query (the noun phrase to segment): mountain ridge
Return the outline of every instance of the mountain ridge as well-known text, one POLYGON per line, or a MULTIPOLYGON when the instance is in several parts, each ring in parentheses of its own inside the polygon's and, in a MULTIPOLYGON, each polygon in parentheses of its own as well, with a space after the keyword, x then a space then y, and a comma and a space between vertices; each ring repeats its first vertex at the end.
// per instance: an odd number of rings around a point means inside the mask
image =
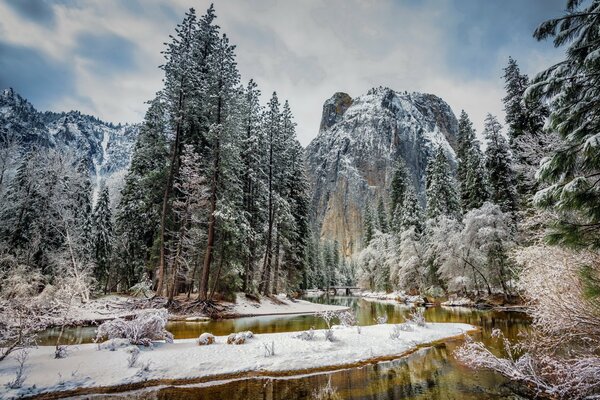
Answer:
POLYGON ((87 115, 75 110, 65 112, 39 111, 26 99, 11 88, 0 91, 0 129, 17 137, 24 148, 28 149, 34 146, 71 149, 80 157, 84 158, 87 162, 95 189, 94 198, 100 185, 111 180, 120 179, 119 175, 125 172, 129 165, 139 126, 135 124, 115 124, 103 121, 93 115, 87 115))
POLYGON ((454 168, 456 164, 457 119, 449 105, 440 98, 432 94, 399 92, 383 87, 370 89, 366 94, 353 99, 345 93, 338 92, 325 102, 319 133, 306 148, 307 173, 312 189, 312 217, 313 229, 324 239, 337 240, 344 254, 348 257, 362 248, 362 223, 367 205, 374 209, 380 196, 387 199, 393 171, 401 158, 408 169, 410 180, 424 205, 425 171, 429 158, 440 145, 454 168))

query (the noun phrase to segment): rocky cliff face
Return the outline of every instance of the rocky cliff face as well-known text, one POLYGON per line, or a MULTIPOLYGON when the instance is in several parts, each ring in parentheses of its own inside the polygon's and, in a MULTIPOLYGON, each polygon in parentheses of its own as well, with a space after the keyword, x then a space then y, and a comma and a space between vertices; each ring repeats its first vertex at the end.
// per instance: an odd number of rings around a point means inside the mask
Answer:
POLYGON ((64 113, 40 112, 35 109, 32 104, 23 98, 12 89, 5 89, 0 94, 0 130, 17 137, 25 148, 30 148, 34 146, 69 149, 88 161, 93 184, 97 187, 103 180, 111 181, 128 168, 138 129, 137 125, 116 125, 104 122, 92 116, 84 115, 77 111, 72 111, 64 113))
POLYGON ((381 195, 387 203, 389 188, 397 160, 402 159, 408 168, 414 186, 424 203, 425 170, 429 158, 440 145, 454 163, 458 125, 456 118, 449 106, 442 99, 430 94, 396 92, 387 88, 377 88, 371 90, 365 95, 353 99, 345 93, 337 93, 324 104, 320 132, 306 149, 307 170, 312 189, 313 226, 323 239, 337 240, 346 256, 361 249, 363 242, 363 214, 368 203, 374 210, 381 195))

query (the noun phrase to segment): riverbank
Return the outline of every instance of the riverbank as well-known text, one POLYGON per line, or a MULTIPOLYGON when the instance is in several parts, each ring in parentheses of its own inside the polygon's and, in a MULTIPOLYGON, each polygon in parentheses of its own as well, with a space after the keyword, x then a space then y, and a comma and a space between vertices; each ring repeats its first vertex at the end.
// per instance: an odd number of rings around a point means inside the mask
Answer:
POLYGON ((55 318, 46 316, 49 327, 65 325, 74 326, 89 326, 98 325, 105 321, 117 318, 130 319, 141 309, 157 309, 166 308, 169 312, 169 321, 202 321, 259 316, 268 316, 302 314, 312 314, 325 311, 345 311, 348 307, 315 303, 306 300, 292 299, 285 295, 261 296, 248 296, 243 293, 236 293, 234 302, 222 301, 213 301, 207 304, 187 299, 185 296, 176 299, 169 306, 166 298, 144 298, 121 295, 109 295, 90 300, 85 303, 74 303, 65 314, 55 318))
POLYGON ((10 359, 0 365, 0 397, 6 399, 45 394, 42 398, 55 398, 86 394, 115 392, 165 384, 177 384, 194 383, 244 376, 272 375, 277 376, 292 375, 357 366, 367 363, 398 358, 425 344, 447 339, 475 330, 474 326, 461 323, 427 323, 425 327, 411 326, 413 331, 398 331, 394 340, 390 336, 394 331, 394 325, 388 324, 361 327, 360 331, 355 327, 337 327, 333 330, 335 341, 325 340, 324 330, 315 330, 313 340, 297 339, 298 333, 280 333, 255 335, 244 344, 237 345, 227 344, 227 336, 216 336, 214 344, 199 346, 194 339, 176 340, 174 344, 156 343, 149 348, 140 347, 139 357, 131 368, 128 364, 137 346, 116 346, 112 352, 107 345, 101 351, 96 344, 87 344, 71 347, 66 358, 54 359, 54 347, 40 347, 31 349, 27 361, 26 380, 20 389, 9 389, 5 384, 14 378, 17 365, 15 360, 10 359))
POLYGON ((357 296, 370 301, 391 302, 395 302, 418 306, 424 305, 429 306, 438 305, 450 307, 462 307, 482 309, 493 309, 499 311, 518 311, 522 312, 526 311, 526 307, 521 297, 513 296, 507 299, 502 295, 494 295, 472 298, 459 296, 452 294, 446 297, 436 298, 423 295, 409 295, 402 291, 387 292, 361 291, 356 294, 357 296))

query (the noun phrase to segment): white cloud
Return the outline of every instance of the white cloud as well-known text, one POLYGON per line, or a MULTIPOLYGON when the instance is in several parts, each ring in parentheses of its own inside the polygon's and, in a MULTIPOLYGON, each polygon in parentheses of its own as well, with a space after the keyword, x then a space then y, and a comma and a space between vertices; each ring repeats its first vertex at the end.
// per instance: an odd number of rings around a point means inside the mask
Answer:
MULTIPOLYGON (((317 134, 323 102, 335 92, 344 91, 353 96, 363 94, 372 86, 387 86, 400 91, 423 91, 435 94, 446 100, 456 113, 465 108, 480 130, 487 111, 502 116, 501 99, 503 92, 500 76, 505 53, 510 54, 510 49, 487 49, 499 59, 497 79, 466 79, 447 65, 448 17, 450 4, 446 1, 427 7, 399 4, 393 1, 346 0, 320 1, 238 1, 216 2, 217 22, 237 46, 238 64, 244 80, 254 78, 263 92, 263 101, 267 101, 272 91, 276 90, 281 98, 289 100, 296 117, 300 141, 305 145, 317 134)), ((157 67, 163 62, 160 52, 178 20, 173 17, 173 12, 181 18, 188 7, 192 4, 200 15, 210 5, 209 1, 174 0, 168 3, 157 0, 144 0, 137 11, 132 5, 118 0, 83 1, 74 8, 55 3, 56 21, 54 30, 25 20, 0 1, 0 32, 5 41, 38 49, 53 57, 75 65, 77 92, 50 106, 53 110, 77 108, 109 121, 141 121, 146 108, 145 102, 161 87, 162 72, 157 67), (137 45, 136 68, 111 75, 99 74, 75 54, 76 37, 83 32, 109 32, 126 38, 137 45), (81 102, 81 98, 90 98, 90 103, 81 102)), ((525 60, 522 65, 536 69, 545 66, 554 57, 534 51, 530 60, 525 60)))

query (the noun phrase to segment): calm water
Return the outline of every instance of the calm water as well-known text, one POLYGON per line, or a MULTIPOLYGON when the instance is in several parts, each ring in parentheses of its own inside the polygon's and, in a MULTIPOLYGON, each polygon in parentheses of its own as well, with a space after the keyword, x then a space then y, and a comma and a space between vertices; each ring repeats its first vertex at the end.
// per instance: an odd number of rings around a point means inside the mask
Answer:
MULTIPOLYGON (((172 399, 282 400, 311 399, 314 391, 323 386, 330 380, 342 399, 366 399, 520 399, 506 385, 505 379, 491 372, 470 370, 459 364, 453 357, 453 350, 461 344, 461 340, 453 340, 415 353, 399 360, 324 374, 282 379, 261 378, 243 379, 204 386, 171 387, 129 393, 118 396, 105 396, 105 398, 172 399)), ((171 322, 167 327, 177 338, 194 338, 204 331, 223 336, 236 331, 250 330, 256 333, 284 332, 323 328, 325 324, 313 315, 278 317, 257 317, 205 322, 171 322)), ((476 310, 467 308, 433 307, 424 311, 428 322, 464 322, 479 326, 483 329, 477 336, 496 352, 496 342, 489 337, 493 328, 498 328, 512 341, 518 340, 518 335, 529 328, 529 319, 523 313, 476 310)), ((367 325, 374 324, 377 317, 387 315, 389 323, 401 323, 412 308, 400 304, 368 301, 354 297, 310 298, 314 301, 348 306, 355 310, 360 324, 367 325)), ((94 335, 94 328, 74 328, 66 331, 64 337, 71 343, 90 342, 94 335)), ((41 344, 54 344, 58 331, 48 331, 41 339, 41 344)))

